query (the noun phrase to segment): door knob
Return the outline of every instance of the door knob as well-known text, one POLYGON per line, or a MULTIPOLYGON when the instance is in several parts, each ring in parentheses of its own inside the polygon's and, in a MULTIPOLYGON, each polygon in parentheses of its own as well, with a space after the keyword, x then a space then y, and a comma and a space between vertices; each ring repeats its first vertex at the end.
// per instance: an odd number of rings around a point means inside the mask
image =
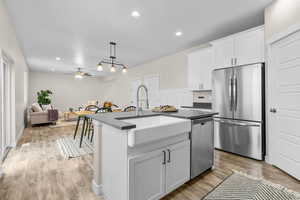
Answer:
POLYGON ((276 113, 277 112, 276 108, 271 108, 270 111, 272 113, 276 113))

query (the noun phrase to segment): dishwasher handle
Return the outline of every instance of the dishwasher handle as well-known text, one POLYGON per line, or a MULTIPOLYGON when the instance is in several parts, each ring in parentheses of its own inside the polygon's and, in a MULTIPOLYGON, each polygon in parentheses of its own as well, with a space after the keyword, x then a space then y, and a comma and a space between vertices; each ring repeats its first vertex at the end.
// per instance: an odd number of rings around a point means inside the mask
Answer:
POLYGON ((208 118, 197 119, 192 121, 192 125, 196 125, 200 124, 203 125, 208 122, 211 121, 213 121, 213 118, 212 117, 208 117, 208 118))

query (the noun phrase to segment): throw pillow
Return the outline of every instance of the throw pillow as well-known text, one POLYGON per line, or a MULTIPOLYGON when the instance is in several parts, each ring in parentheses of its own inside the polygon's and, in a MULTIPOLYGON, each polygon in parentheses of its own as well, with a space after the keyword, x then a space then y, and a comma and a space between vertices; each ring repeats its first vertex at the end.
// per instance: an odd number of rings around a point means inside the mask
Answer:
POLYGON ((43 110, 52 110, 52 108, 53 110, 52 105, 48 104, 49 105, 42 105, 43 110))
POLYGON ((32 106, 31 106, 33 111, 36 112, 42 112, 43 111, 39 104, 37 103, 33 103, 32 106))

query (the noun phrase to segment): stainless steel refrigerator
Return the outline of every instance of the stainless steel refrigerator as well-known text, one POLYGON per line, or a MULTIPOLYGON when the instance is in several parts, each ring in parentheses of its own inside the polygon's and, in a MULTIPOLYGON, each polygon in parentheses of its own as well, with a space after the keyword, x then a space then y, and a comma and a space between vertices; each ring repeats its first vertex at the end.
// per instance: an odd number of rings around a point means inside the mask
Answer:
POLYGON ((259 160, 264 160, 265 150, 265 127, 264 123, 265 117, 265 106, 264 73, 264 63, 254 64, 213 70, 213 110, 219 113, 214 119, 215 148, 252 158, 259 160))

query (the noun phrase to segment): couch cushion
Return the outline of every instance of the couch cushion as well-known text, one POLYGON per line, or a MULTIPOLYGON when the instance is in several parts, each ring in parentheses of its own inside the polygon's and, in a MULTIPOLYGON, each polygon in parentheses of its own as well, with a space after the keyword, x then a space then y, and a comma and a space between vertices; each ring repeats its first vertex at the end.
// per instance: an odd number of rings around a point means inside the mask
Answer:
POLYGON ((37 103, 33 103, 31 107, 32 107, 33 112, 42 112, 43 111, 39 104, 37 103))

